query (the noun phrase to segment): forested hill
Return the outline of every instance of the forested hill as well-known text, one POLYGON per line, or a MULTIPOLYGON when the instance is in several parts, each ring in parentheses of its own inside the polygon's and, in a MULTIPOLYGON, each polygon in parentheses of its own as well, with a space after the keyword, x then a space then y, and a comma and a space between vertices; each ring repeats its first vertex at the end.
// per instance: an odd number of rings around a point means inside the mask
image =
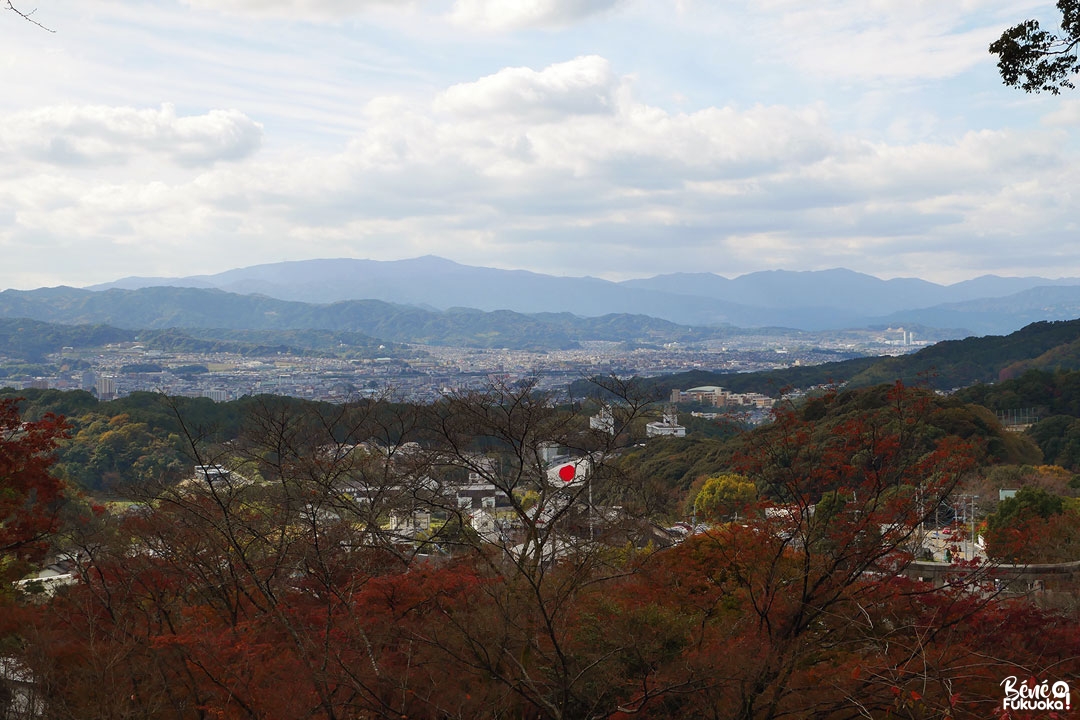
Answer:
POLYGON ((886 382, 898 378, 908 381, 931 375, 929 380, 933 386, 944 389, 962 387, 978 382, 995 382, 1016 373, 1020 367, 1046 367, 1045 363, 1065 369, 1080 369, 1080 352, 1075 351, 1080 338, 1080 319, 1076 320, 1034 323, 1006 336, 975 337, 938 343, 912 355, 885 359, 850 378, 853 384, 863 386, 886 382))
POLYGON ((724 335, 723 328, 691 328, 651 317, 621 314, 584 318, 567 313, 524 314, 508 311, 487 312, 461 308, 439 311, 372 300, 343 301, 323 305, 279 300, 260 295, 239 295, 218 290, 168 287, 154 287, 135 290, 112 290, 97 292, 68 288, 0 292, 0 316, 69 324, 108 324, 123 329, 218 328, 233 330, 323 330, 353 332, 395 342, 472 347, 542 350, 574 348, 581 339, 656 343, 683 342, 724 335))
POLYGON ((981 382, 995 382, 1015 376, 1029 369, 1080 369, 1080 319, 1076 320, 1034 323, 1006 336, 971 337, 961 340, 941 342, 909 355, 883 358, 862 358, 806 367, 794 367, 782 370, 741 374, 695 371, 665 376, 648 380, 659 396, 666 396, 672 388, 684 389, 705 385, 719 385, 736 392, 756 391, 778 396, 783 388, 845 383, 852 387, 861 387, 901 380, 909 384, 925 383, 934 388, 948 390, 981 382))
POLYGON ((30 362, 41 362, 47 353, 55 353, 65 346, 78 347, 99 347, 111 343, 131 341, 134 337, 134 332, 106 325, 63 325, 33 320, 26 318, 0 318, 0 355, 8 358, 30 362))
POLYGON ((241 330, 189 328, 185 329, 144 330, 124 329, 108 325, 71 325, 38 321, 25 318, 0 318, 0 356, 16 361, 31 363, 43 362, 48 354, 57 352, 65 346, 80 349, 104 346, 111 343, 139 342, 148 348, 171 352, 226 352, 249 356, 267 355, 280 352, 298 355, 341 355, 343 345, 351 356, 362 357, 396 356, 405 347, 389 341, 379 340, 356 332, 320 330, 241 330))

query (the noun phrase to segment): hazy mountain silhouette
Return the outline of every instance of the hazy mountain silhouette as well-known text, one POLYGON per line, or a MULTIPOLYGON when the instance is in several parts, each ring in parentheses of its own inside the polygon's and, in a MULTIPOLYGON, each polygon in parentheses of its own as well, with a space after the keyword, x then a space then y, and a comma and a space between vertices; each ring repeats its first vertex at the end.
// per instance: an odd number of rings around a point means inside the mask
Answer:
POLYGON ((974 333, 1007 333, 1033 321, 1070 318, 1080 315, 1080 278, 1001 277, 988 275, 948 286, 913 278, 883 279, 845 269, 797 272, 780 270, 751 273, 731 279, 710 273, 681 273, 617 282, 590 277, 562 277, 524 271, 469 266, 432 256, 398 261, 327 259, 264 264, 214 274, 179 278, 127 278, 88 289, 134 289, 162 285, 197 288, 214 288, 240 294, 258 294, 282 300, 322 304, 358 300, 372 300, 444 310, 457 306, 489 311, 506 310, 520 313, 567 312, 586 318, 618 313, 650 316, 688 325, 780 326, 809 330, 835 329, 885 323, 897 325, 917 323, 933 327, 965 328, 974 333))
POLYGON ((322 304, 280 300, 263 295, 242 295, 213 288, 149 287, 130 290, 117 288, 101 291, 62 287, 27 291, 0 291, 0 318, 25 318, 45 322, 78 325, 106 324, 123 329, 211 328, 230 330, 322 330, 354 332, 390 341, 427 344, 541 350, 574 348, 581 339, 654 343, 689 342, 722 335, 722 328, 691 328, 660 319, 638 315, 617 314, 588 318, 565 313, 524 314, 505 310, 487 312, 468 308, 452 308, 442 312, 373 300, 353 300, 322 304))

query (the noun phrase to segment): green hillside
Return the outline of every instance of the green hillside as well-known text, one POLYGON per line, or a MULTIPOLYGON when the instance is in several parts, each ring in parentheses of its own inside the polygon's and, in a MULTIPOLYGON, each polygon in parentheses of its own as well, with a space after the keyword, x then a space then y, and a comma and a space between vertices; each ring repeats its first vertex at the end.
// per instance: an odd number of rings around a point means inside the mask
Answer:
MULTIPOLYGON (((684 389, 706 385, 718 385, 736 392, 759 392, 778 397, 784 388, 803 388, 825 384, 844 384, 850 387, 865 387, 900 380, 910 385, 922 385, 941 390, 952 390, 978 383, 991 383, 1014 376, 1028 368, 1080 369, 1080 320, 1034 323, 1006 336, 971 337, 966 339, 940 342, 909 355, 879 358, 860 358, 813 366, 751 373, 727 373, 696 371, 668 375, 646 380, 658 397, 666 397, 673 388, 684 389)), ((574 388, 583 391, 587 387, 582 383, 574 388)))

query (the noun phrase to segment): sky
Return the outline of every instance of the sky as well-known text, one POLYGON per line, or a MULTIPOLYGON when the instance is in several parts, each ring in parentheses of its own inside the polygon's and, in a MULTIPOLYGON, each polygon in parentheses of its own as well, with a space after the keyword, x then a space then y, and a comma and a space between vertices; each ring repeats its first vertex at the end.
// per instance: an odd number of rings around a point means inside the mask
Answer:
POLYGON ((12 0, 53 33, 0 11, 0 289, 93 284, 130 276, 186 276, 279 261, 340 257, 393 260, 433 254, 466 264, 616 280, 678 272, 711 272, 730 277, 763 269, 815 270, 842 267, 882 277, 918 277, 946 284, 982 275, 1080 277, 1080 93, 1029 95, 1002 85, 987 47, 1006 27, 1031 17, 1054 29, 1060 19, 1052 3, 1018 0, 256 0, 12 0))

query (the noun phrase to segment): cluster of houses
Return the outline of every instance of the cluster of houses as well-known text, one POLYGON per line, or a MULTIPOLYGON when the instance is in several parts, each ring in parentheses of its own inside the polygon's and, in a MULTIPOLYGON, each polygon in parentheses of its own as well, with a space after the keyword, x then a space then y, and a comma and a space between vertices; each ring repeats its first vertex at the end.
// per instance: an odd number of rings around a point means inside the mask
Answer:
POLYGON ((710 407, 723 408, 750 408, 767 409, 773 407, 774 399, 761 393, 734 393, 722 387, 716 386, 701 386, 686 390, 672 389, 669 401, 674 404, 696 402, 710 407))

